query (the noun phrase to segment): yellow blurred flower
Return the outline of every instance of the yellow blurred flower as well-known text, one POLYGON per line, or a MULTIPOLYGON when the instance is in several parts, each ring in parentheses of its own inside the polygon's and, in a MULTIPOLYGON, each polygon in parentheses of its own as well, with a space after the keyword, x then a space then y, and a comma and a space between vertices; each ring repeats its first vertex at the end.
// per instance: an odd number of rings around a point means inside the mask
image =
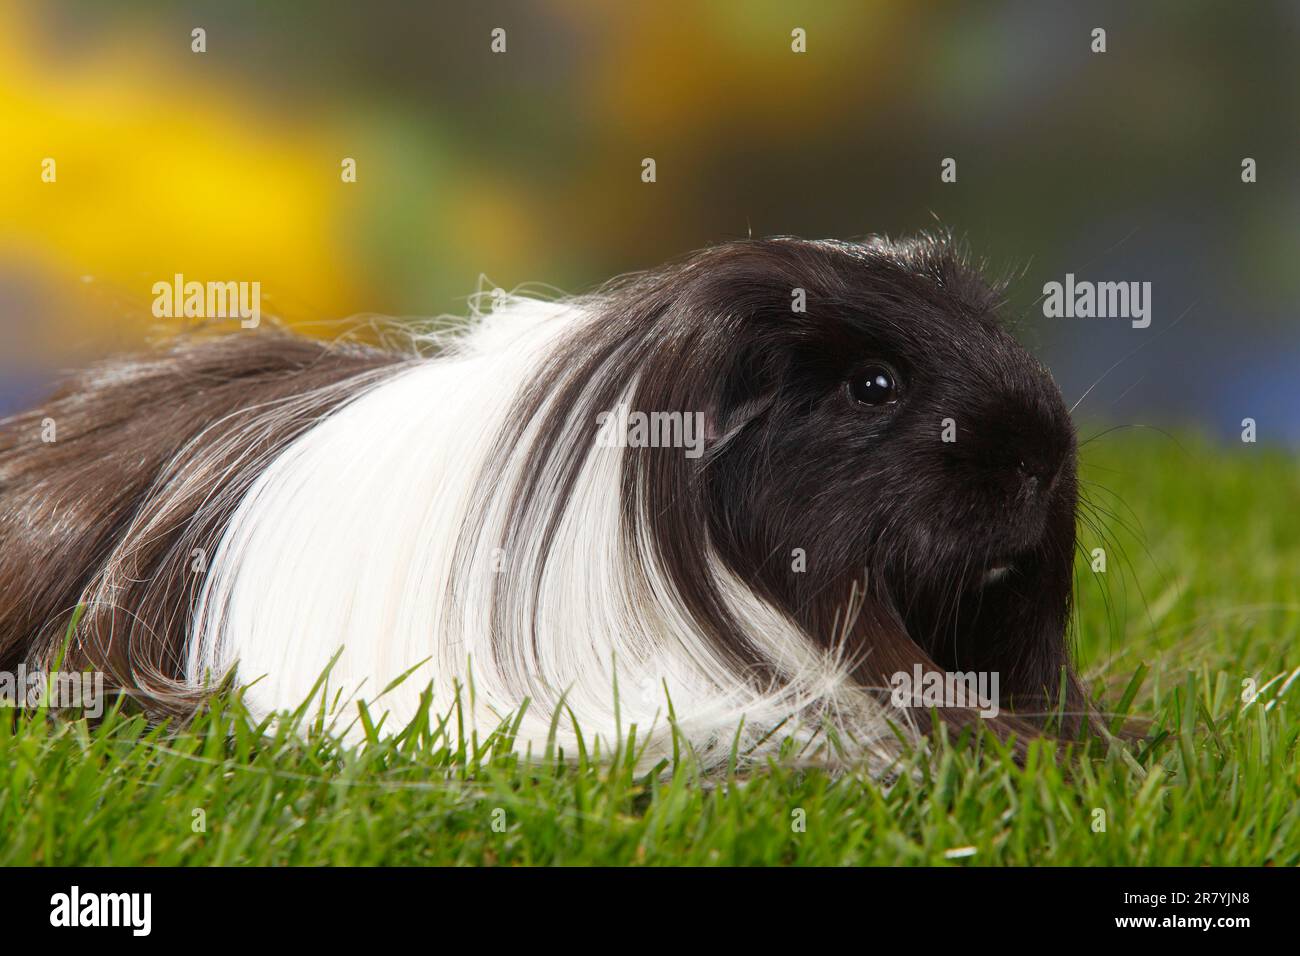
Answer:
MULTIPOLYGON (((39 50, 21 9, 0 2, 0 126, 5 146, 0 152, 0 251, 8 268, 20 262, 46 276, 56 295, 67 296, 83 275, 128 304, 124 320, 144 326, 152 321, 148 308, 151 284, 179 272, 194 280, 261 281, 266 312, 275 313, 280 299, 320 316, 356 301, 356 281, 338 232, 347 188, 340 180, 340 157, 320 131, 288 124, 202 78, 203 71, 181 68, 176 57, 142 57, 140 38, 119 36, 116 43, 75 61, 54 59, 39 50), (43 161, 54 160, 55 182, 42 181, 43 161)), ((58 331, 76 338, 93 337, 103 318, 82 309, 58 331)), ((177 56, 206 57, 188 51, 188 36, 167 40, 181 45, 177 56)))

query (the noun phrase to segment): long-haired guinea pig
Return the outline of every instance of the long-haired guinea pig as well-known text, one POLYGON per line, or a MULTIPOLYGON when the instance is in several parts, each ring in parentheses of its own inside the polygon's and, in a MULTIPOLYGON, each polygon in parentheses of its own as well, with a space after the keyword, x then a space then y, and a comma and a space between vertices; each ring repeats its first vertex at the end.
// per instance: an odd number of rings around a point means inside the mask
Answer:
POLYGON ((392 732, 428 708, 435 718, 457 706, 480 735, 513 718, 519 751, 613 743, 633 725, 651 757, 685 741, 706 764, 783 746, 837 762, 888 757, 908 734, 983 721, 1003 736, 1030 737, 1054 714, 1072 734, 1090 711, 1070 664, 1067 635, 1075 544, 1076 440, 1069 414, 1049 374, 997 322, 997 295, 942 237, 856 243, 783 239, 728 243, 561 302, 505 295, 459 334, 427 336, 419 349, 396 351, 319 342, 270 330, 179 340, 152 354, 95 367, 73 380, 45 406, 0 424, 0 667, 93 668, 152 715, 183 715, 231 679, 257 716, 309 706, 354 734, 359 700, 392 732), (996 700, 952 701, 950 692, 988 677, 996 700))

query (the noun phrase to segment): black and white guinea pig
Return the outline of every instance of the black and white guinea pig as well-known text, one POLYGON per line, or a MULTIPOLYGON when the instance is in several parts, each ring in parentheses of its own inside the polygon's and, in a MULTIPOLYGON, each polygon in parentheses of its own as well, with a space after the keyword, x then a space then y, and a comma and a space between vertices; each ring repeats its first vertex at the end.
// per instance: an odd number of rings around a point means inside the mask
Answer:
POLYGON ((924 733, 930 710, 898 707, 898 675, 993 674, 1001 707, 939 706, 941 720, 1027 736, 1058 712, 1072 733, 1089 711, 1070 664, 1067 637, 1075 544, 1076 432, 1053 379, 999 324, 997 295, 943 237, 852 242, 781 239, 727 243, 580 297, 551 301, 503 295, 461 332, 427 336, 409 351, 324 343, 267 329, 176 341, 154 353, 93 368, 70 381, 43 407, 0 423, 0 668, 49 666, 79 606, 66 668, 94 667, 153 715, 185 714, 231 676, 257 715, 294 709, 310 698, 352 734, 359 699, 393 731, 428 706, 441 715, 460 702, 480 735, 524 708, 515 742, 521 750, 612 740, 635 723, 651 757, 669 750, 673 729, 707 762, 773 750, 790 737, 806 752, 841 762, 889 755, 899 726, 924 733), (41 440, 50 420, 58 440, 41 440))

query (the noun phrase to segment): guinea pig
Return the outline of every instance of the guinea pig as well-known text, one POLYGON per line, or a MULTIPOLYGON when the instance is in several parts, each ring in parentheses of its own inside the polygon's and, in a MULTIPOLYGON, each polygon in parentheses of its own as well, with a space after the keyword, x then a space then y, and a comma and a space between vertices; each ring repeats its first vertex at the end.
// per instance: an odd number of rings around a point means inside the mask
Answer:
POLYGON ((1055 714, 1066 734, 1088 723, 1089 705, 1071 666, 1067 635, 1075 553, 1076 435, 1051 375, 998 322, 999 297, 946 236, 907 239, 735 241, 559 302, 506 295, 459 332, 426 335, 410 350, 324 343, 268 329, 177 340, 151 354, 100 365, 72 379, 44 407, 0 422, 0 668, 89 668, 156 717, 191 714, 215 689, 233 681, 256 717, 308 706, 344 736, 357 734, 358 701, 391 733, 426 710, 436 718, 458 706, 467 732, 510 727, 520 752, 616 746, 633 725, 649 759, 685 743, 707 766, 783 749, 835 764, 889 759, 907 735, 979 723, 1023 741, 1055 714), (960 702, 898 698, 899 679, 993 674, 999 700, 992 713, 960 702))

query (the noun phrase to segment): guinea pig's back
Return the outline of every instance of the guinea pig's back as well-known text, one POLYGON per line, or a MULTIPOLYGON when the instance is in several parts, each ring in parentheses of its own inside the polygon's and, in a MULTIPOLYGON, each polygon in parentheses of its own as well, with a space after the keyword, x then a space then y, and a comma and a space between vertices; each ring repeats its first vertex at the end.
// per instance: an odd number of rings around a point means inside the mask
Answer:
POLYGON ((296 336, 268 332, 201 340, 178 340, 165 350, 102 364, 69 379, 45 405, 0 422, 0 667, 37 657, 62 635, 75 607, 86 603, 86 628, 99 616, 112 623, 113 592, 102 594, 103 586, 121 576, 161 593, 170 583, 184 589, 194 578, 175 578, 190 566, 189 554, 173 561, 182 530, 203 502, 228 493, 280 447, 348 397, 350 384, 395 362, 395 356, 373 349, 334 347, 296 336), (256 426, 257 440, 240 449, 231 437, 256 426), (150 521, 165 515, 165 527, 150 521))

